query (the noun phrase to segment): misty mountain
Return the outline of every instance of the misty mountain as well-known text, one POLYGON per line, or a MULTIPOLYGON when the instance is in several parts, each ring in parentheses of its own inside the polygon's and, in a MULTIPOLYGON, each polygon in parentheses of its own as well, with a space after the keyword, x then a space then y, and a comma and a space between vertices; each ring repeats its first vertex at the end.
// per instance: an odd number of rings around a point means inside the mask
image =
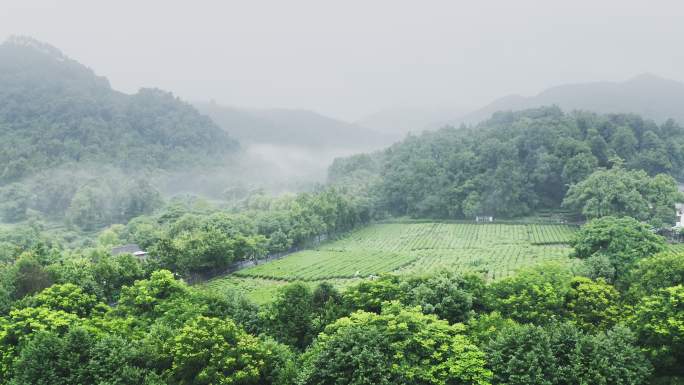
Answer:
POLYGON ((364 149, 375 148, 387 144, 391 141, 390 137, 369 128, 327 117, 313 111, 289 109, 244 109, 219 105, 214 102, 194 104, 203 113, 209 116, 232 136, 247 144, 275 144, 281 146, 287 146, 321 148, 347 148, 364 149))
POLYGON ((200 162, 211 162, 237 149, 237 142, 207 117, 200 114, 195 108, 175 97, 170 93, 155 89, 142 89, 132 96, 112 89, 107 79, 96 75, 93 70, 67 57, 55 47, 26 37, 12 37, 0 46, 0 182, 15 180, 40 170, 70 163, 100 162, 131 169, 152 168, 172 169, 200 162))
POLYGON ((366 116, 357 121, 359 125, 373 129, 390 137, 394 140, 400 140, 409 133, 420 133, 424 130, 429 128, 436 122, 445 122, 450 121, 468 112, 464 110, 429 108, 407 108, 395 108, 383 110, 366 116))
POLYGON ((478 110, 447 123, 458 126, 460 123, 473 124, 486 120, 498 111, 513 111, 549 105, 556 105, 565 110, 586 110, 601 113, 633 113, 660 123, 672 118, 681 123, 684 122, 684 83, 659 77, 651 74, 642 74, 623 82, 611 82, 605 81, 563 85, 550 88, 535 96, 529 97, 514 95, 503 97, 478 110))

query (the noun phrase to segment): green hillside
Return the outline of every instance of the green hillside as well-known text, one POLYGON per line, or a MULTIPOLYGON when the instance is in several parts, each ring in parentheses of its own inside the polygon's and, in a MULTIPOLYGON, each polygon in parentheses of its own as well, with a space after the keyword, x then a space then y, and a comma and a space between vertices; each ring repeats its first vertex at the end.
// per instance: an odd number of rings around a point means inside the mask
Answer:
POLYGON ((237 143, 207 117, 201 115, 191 106, 167 92, 154 89, 143 89, 131 96, 112 90, 106 78, 98 76, 90 69, 66 56, 54 47, 27 37, 13 37, 0 46, 0 183, 17 180, 38 171, 65 164, 95 162, 132 169, 149 168, 161 168, 168 169, 182 167, 188 163, 213 161, 236 149, 237 143))
MULTIPOLYGON (((501 112, 474 127, 446 128, 409 137, 381 152, 360 155, 336 160, 329 169, 329 181, 334 184, 354 187, 369 195, 377 212, 398 216, 471 219, 478 215, 492 215, 498 217, 517 217, 541 210, 561 208, 570 186, 579 185, 598 169, 610 169, 614 181, 603 187, 615 189, 616 195, 605 199, 608 206, 614 204, 615 214, 625 214, 649 220, 656 216, 661 223, 674 224, 674 202, 669 198, 658 204, 656 196, 667 196, 660 187, 654 187, 660 179, 669 191, 676 193, 676 183, 668 175, 676 179, 684 178, 684 129, 672 120, 660 125, 635 115, 623 114, 602 115, 588 112, 565 113, 556 107, 544 107, 518 112, 501 112), (627 196, 639 196, 639 202, 617 202, 627 196), (637 213, 623 212, 622 207, 638 207, 637 213), (655 179, 649 177, 666 174, 655 179)), ((607 180, 601 176, 593 179, 607 180)))

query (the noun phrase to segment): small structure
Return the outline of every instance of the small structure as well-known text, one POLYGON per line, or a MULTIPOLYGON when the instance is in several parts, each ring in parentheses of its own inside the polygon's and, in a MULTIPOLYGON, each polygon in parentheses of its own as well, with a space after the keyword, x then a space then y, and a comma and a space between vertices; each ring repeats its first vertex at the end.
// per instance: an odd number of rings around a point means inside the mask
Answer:
POLYGON ((675 204, 676 212, 675 228, 684 228, 684 204, 680 203, 675 204))
POLYGON ((138 258, 139 260, 144 261, 147 259, 147 252, 143 251, 137 244, 128 244, 126 245, 120 246, 112 248, 111 253, 112 256, 115 256, 123 254, 130 254, 138 258))
POLYGON ((494 221, 494 217, 492 216, 476 216, 475 219, 476 222, 485 222, 485 223, 494 221))

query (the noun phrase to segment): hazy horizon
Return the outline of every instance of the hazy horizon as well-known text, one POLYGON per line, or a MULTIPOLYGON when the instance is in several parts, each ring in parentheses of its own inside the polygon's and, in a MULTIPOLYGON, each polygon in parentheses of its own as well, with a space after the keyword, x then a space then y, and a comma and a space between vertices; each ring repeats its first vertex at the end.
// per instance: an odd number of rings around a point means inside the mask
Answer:
POLYGON ((476 4, 459 4, 443 1, 419 2, 395 1, 322 3, 313 1, 204 3, 200 4, 155 1, 141 2, 123 1, 111 3, 8 0, 0 6, 0 40, 13 35, 27 35, 51 44, 108 79, 115 89, 131 93, 142 87, 162 87, 191 102, 215 100, 218 104, 250 108, 286 108, 311 110, 350 122, 393 108, 459 110, 478 108, 501 96, 512 94, 533 95, 553 85, 592 81, 623 81, 643 72, 677 80, 684 80, 684 52, 677 46, 684 33, 684 5, 674 1, 638 2, 620 1, 557 3, 533 0, 518 2, 489 1, 476 4))

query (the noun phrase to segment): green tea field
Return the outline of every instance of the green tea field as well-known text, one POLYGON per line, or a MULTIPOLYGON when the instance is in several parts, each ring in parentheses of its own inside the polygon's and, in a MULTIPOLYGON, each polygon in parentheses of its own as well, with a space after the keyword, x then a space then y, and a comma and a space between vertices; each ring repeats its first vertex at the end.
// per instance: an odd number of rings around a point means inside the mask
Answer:
POLYGON ((278 260, 251 267, 206 283, 207 289, 218 290, 228 287, 237 287, 245 291, 252 299, 262 302, 267 301, 277 287, 290 281, 300 280, 314 284, 319 281, 332 281, 339 286, 345 286, 368 277, 390 272, 401 274, 427 273, 442 270, 479 272, 489 280, 506 277, 520 268, 551 260, 567 260, 571 250, 568 243, 576 230, 573 226, 540 224, 485 224, 463 223, 389 223, 373 225, 353 232, 338 240, 325 243, 316 248, 295 253, 278 260))

